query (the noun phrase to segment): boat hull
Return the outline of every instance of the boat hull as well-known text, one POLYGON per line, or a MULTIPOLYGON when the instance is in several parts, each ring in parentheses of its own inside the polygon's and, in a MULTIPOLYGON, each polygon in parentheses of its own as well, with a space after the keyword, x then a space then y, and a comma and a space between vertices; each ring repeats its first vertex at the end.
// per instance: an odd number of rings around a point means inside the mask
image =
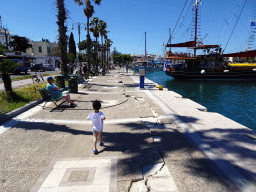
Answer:
POLYGON ((176 79, 183 79, 202 80, 236 80, 251 79, 255 79, 256 81, 256 72, 251 71, 235 72, 213 72, 209 73, 201 74, 201 72, 181 72, 165 71, 166 74, 176 79))
MULTIPOLYGON (((163 70, 163 67, 145 67, 145 71, 159 71, 163 70)), ((139 67, 134 67, 134 70, 137 71, 139 70, 139 67)))

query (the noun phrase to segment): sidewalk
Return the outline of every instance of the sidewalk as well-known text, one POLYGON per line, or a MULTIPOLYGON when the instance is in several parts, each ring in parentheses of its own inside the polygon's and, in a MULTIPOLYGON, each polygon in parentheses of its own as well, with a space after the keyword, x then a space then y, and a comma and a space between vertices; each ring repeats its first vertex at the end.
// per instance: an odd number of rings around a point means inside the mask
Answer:
MULTIPOLYGON (((79 105, 75 108, 70 108, 66 102, 61 103, 60 109, 54 109, 54 104, 50 103, 43 109, 41 104, 14 118, 0 127, 0 151, 1 155, 0 174, 0 191, 18 192, 23 191, 90 191, 162 191, 184 192, 193 191, 197 192, 222 191, 251 191, 255 189, 253 179, 255 159, 253 151, 255 147, 255 141, 248 142, 241 139, 237 140, 238 136, 237 132, 232 132, 236 137, 230 137, 231 131, 223 135, 224 128, 220 122, 212 118, 225 119, 225 124, 235 126, 239 125, 217 114, 203 112, 205 108, 170 91, 157 91, 153 82, 145 80, 145 90, 140 90, 138 83, 139 78, 131 72, 127 73, 123 70, 111 70, 108 74, 91 79, 87 88, 79 87, 79 93, 70 96, 79 105), (91 129, 91 122, 85 119, 92 110, 92 101, 96 99, 102 101, 102 111, 106 117, 103 134, 104 147, 98 147, 99 154, 94 156, 91 129), (251 151, 234 150, 239 145, 247 149, 251 146, 251 151), (222 158, 224 152, 230 152, 229 160, 222 158), (243 167, 244 163, 251 168, 250 173, 243 167), (212 119, 220 129, 213 129, 212 119), (230 170, 231 176, 225 173, 225 169, 230 170), (239 165, 236 164, 237 160, 242 160, 239 165), (222 157, 215 157, 219 153, 222 157), (232 157, 230 150, 234 152, 232 157)), ((243 131, 250 131, 243 127, 243 131)))

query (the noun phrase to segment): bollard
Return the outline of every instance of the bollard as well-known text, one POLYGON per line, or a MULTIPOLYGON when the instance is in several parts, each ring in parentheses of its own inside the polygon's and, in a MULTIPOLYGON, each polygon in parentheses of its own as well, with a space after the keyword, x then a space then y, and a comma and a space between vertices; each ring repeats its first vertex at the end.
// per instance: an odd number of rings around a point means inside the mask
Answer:
POLYGON ((144 66, 140 66, 139 68, 140 82, 140 89, 144 89, 144 83, 145 71, 145 67, 144 66))

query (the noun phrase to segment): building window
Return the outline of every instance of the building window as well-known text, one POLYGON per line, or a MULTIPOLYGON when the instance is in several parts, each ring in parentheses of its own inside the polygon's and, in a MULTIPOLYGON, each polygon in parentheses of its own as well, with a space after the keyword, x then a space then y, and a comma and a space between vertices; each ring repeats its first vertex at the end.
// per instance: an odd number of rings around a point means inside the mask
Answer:
POLYGON ((34 48, 32 48, 32 53, 34 53, 34 48))
POLYGON ((50 47, 47 47, 47 53, 50 54, 50 47))
POLYGON ((40 46, 38 46, 38 49, 39 53, 42 53, 42 47, 40 46))

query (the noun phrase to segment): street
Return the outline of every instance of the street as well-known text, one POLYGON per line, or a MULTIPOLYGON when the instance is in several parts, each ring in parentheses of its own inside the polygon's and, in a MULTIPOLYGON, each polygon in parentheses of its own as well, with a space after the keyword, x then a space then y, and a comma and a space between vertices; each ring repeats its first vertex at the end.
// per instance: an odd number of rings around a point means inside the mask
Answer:
MULTIPOLYGON (((26 76, 27 75, 31 75, 37 72, 32 72, 29 70, 27 74, 22 73, 20 74, 14 74, 16 75, 12 74, 11 76, 11 80, 12 79, 19 77, 26 76)), ((59 68, 55 68, 55 71, 50 71, 40 72, 42 75, 45 74, 59 73, 60 71, 60 69, 59 68)), ((2 81, 2 78, 0 74, 0 81, 2 81)))

